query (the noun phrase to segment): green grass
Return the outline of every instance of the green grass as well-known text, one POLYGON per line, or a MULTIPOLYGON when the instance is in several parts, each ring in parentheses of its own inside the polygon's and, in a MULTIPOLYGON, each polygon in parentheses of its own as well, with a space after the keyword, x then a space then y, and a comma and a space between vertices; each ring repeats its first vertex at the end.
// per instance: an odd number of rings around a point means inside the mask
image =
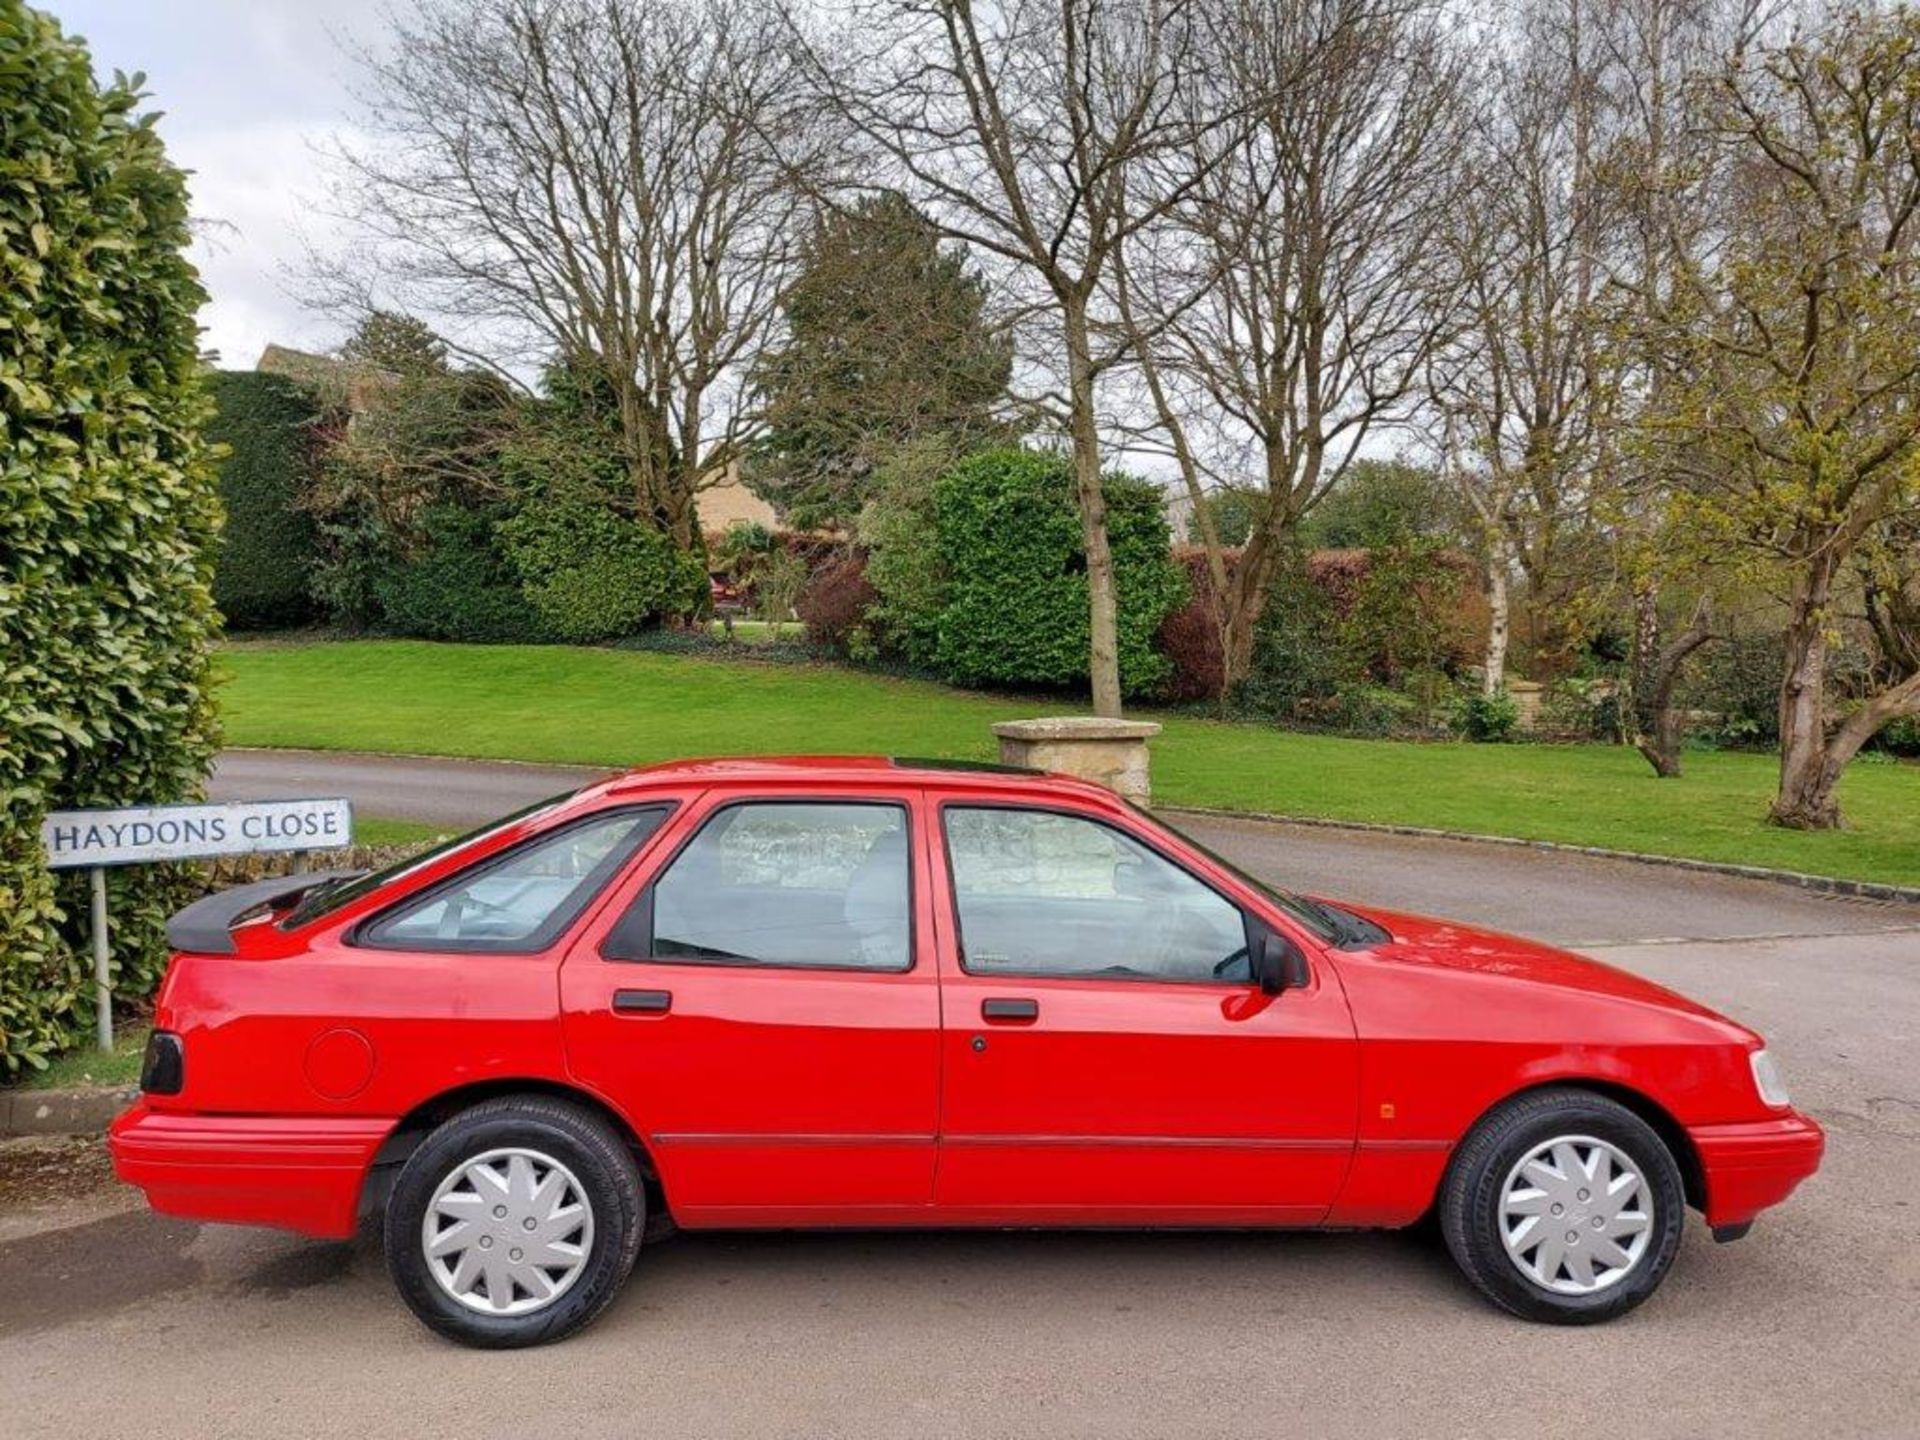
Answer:
POLYGON ((139 1079, 149 1026, 143 1023, 116 1030, 114 1051, 107 1054, 94 1049, 90 1040, 86 1047, 52 1058, 44 1070, 27 1070, 17 1080, 18 1087, 26 1089, 75 1088, 94 1085, 134 1085, 139 1079))
POLYGON ((359 845, 378 846, 414 844, 432 840, 449 833, 447 827, 408 821, 376 817, 369 818, 356 815, 354 819, 354 840, 359 845))
MULTIPOLYGON (((987 759, 995 754, 990 722, 1071 709, 1058 700, 986 696, 829 666, 769 665, 636 652, 552 647, 469 647, 373 641, 324 644, 271 642, 230 646, 222 657, 231 681, 221 694, 229 744, 367 750, 625 766, 688 755, 741 753, 869 753, 987 759)), ((1729 753, 1689 754, 1685 779, 1657 781, 1643 760, 1623 747, 1435 744, 1342 739, 1171 715, 1153 749, 1157 803, 1427 826, 1790 869, 1835 876, 1920 885, 1920 767, 1856 764, 1840 792, 1850 829, 1825 835, 1782 831, 1762 823, 1776 773, 1772 757, 1729 753)))

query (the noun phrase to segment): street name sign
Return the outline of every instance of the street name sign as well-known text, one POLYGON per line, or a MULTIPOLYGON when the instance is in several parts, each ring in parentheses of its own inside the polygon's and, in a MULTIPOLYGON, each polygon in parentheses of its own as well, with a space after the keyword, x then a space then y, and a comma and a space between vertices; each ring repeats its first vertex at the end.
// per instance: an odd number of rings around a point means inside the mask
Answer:
POLYGON ((351 843, 351 805, 344 797, 198 805, 177 805, 50 812, 43 821, 41 835, 49 869, 85 868, 91 870, 91 925, 96 988, 97 1041, 103 1052, 113 1049, 106 867, 262 853, 296 853, 344 847, 351 843))
POLYGON ((328 798, 197 805, 181 805, 53 812, 44 819, 41 834, 49 868, 84 868, 173 861, 255 853, 286 853, 338 848, 351 844, 351 805, 345 798, 328 798))

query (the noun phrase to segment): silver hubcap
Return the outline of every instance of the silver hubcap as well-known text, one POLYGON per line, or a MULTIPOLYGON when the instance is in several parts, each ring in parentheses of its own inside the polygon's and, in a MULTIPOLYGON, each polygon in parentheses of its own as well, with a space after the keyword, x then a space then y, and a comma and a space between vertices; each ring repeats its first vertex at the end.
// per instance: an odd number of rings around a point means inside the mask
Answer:
POLYGON ((1651 1191, 1639 1169, 1626 1154, 1608 1142, 1588 1136, 1562 1136, 1533 1147, 1510 1171, 1502 1191, 1499 1222, 1506 1253, 1519 1271, 1534 1284, 1558 1294, 1588 1295, 1620 1283, 1641 1261, 1651 1240, 1654 1212, 1651 1191))
POLYGON ((571 1288, 585 1268, 595 1232, 592 1205, 575 1175, 559 1161, 537 1151, 517 1147, 490 1150, 461 1163, 437 1186, 422 1224, 422 1245, 430 1272, 446 1294, 471 1310, 492 1315, 523 1315, 550 1305, 571 1288))

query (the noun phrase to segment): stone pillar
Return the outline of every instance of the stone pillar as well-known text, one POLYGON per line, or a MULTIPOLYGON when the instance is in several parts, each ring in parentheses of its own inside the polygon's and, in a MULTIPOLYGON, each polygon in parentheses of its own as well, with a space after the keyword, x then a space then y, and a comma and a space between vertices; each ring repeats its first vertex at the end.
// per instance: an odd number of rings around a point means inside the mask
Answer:
POLYGON ((1508 680, 1505 688, 1515 703, 1516 717, 1516 728, 1522 731, 1531 732, 1539 728, 1546 686, 1537 682, 1522 680, 1508 680))
POLYGON ((1131 801, 1145 806, 1150 798, 1148 739, 1161 731, 1159 723, 1085 716, 1000 722, 992 727, 1000 742, 1001 763, 1070 775, 1106 786, 1131 801))

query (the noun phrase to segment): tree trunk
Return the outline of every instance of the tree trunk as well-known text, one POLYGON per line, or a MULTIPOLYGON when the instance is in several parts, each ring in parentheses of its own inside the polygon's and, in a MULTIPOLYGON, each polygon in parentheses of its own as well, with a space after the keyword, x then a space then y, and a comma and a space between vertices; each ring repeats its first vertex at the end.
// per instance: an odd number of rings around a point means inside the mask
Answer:
POLYGON ((1688 627, 1663 651, 1659 645, 1658 586, 1649 583, 1636 590, 1637 627, 1632 674, 1632 742, 1661 779, 1681 776, 1681 749, 1684 738, 1684 717, 1672 701, 1687 658, 1712 638, 1712 612, 1709 598, 1703 596, 1688 627))
POLYGON ((1509 551, 1505 543, 1496 537, 1488 560, 1486 594, 1490 610, 1490 624, 1484 660, 1483 693, 1489 697, 1497 695, 1504 689, 1510 622, 1509 575, 1509 551))
POLYGON ((1773 823, 1790 828, 1815 830, 1840 828, 1841 818, 1834 792, 1839 770, 1831 765, 1825 725, 1825 680, 1827 653, 1825 616, 1832 578, 1826 561, 1815 560, 1796 583, 1786 641, 1786 661, 1779 703, 1780 759, 1779 789, 1768 816, 1773 823))
POLYGON ((1089 665, 1093 714, 1116 718, 1122 714, 1117 625, 1117 586, 1107 527, 1096 416, 1090 340, 1084 307, 1069 306, 1066 318, 1071 436, 1076 495, 1082 525, 1089 599, 1090 639, 1089 665))

